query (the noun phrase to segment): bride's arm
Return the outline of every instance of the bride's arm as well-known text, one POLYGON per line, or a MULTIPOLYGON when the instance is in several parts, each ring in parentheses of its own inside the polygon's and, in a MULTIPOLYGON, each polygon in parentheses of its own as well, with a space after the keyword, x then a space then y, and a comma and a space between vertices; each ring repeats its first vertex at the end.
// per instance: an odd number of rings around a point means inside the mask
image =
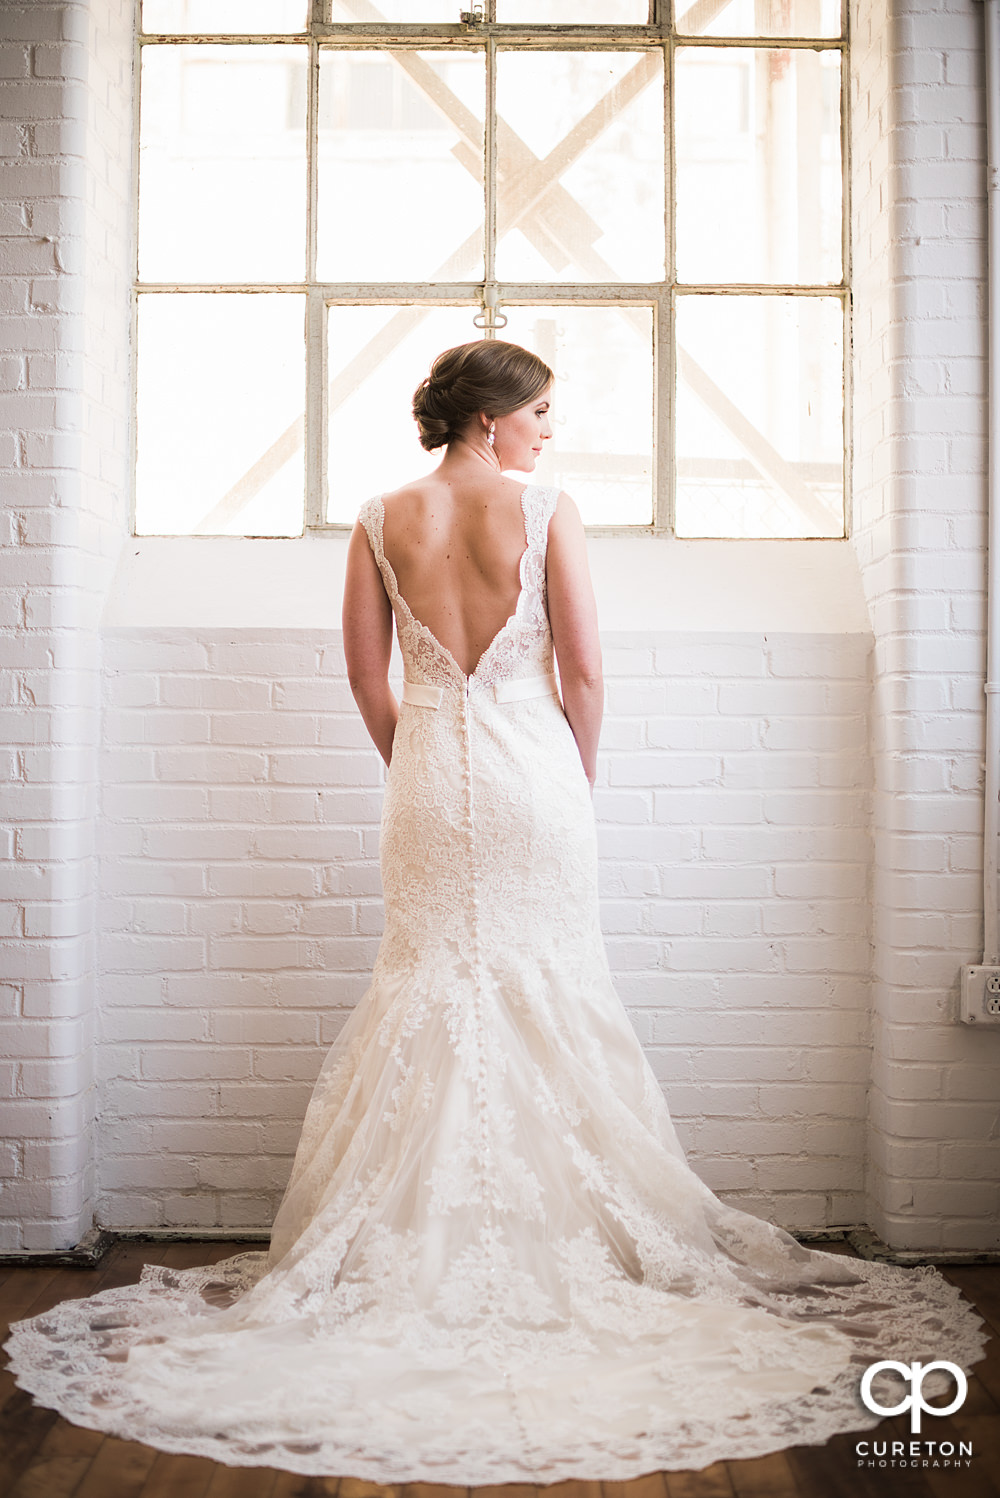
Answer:
POLYGON ((342 616, 344 647, 349 684, 370 736, 386 764, 390 763, 399 707, 387 681, 392 643, 392 609, 364 528, 359 521, 354 524, 348 550, 342 616))
POLYGON ((596 760, 604 697, 602 669, 596 607, 587 560, 584 528, 574 502, 563 492, 549 524, 546 569, 548 609, 566 714, 576 740, 585 772, 592 787, 596 776, 596 760))

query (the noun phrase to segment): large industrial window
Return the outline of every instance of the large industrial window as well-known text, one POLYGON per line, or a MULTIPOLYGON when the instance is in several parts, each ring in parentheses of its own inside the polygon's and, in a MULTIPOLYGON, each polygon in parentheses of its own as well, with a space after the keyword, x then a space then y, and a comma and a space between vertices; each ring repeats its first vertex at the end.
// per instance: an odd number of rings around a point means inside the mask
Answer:
POLYGON ((439 460, 420 451, 409 408, 412 391, 439 350, 479 336, 508 338, 538 351, 556 370, 552 441, 535 477, 568 490, 591 527, 667 531, 683 537, 824 537, 844 535, 844 349, 849 346, 844 183, 845 23, 840 0, 675 0, 558 0, 493 0, 462 13, 459 0, 145 0, 142 6, 138 231, 136 533, 283 536, 350 524, 364 498, 414 477, 439 460))

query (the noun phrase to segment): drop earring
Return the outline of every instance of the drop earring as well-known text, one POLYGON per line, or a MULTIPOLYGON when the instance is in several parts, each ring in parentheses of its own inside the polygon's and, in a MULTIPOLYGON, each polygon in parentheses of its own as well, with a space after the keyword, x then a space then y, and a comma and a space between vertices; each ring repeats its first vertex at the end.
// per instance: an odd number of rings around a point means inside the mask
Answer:
POLYGON ((487 441, 490 446, 493 447, 495 442, 495 421, 491 421, 487 434, 487 441))

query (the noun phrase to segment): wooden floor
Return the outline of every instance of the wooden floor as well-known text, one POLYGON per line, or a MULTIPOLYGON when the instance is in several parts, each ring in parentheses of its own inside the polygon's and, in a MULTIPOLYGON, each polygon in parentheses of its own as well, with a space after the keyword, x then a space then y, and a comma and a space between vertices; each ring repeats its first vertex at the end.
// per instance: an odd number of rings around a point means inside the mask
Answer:
MULTIPOLYGON (((352 1478, 308 1478, 273 1469, 225 1467, 203 1458, 172 1455, 72 1426, 50 1410, 36 1407, 5 1370, 0 1376, 0 1498, 534 1498, 539 1491, 554 1498, 898 1498, 1000 1498, 1000 1267, 986 1266, 944 1270, 988 1321, 994 1333, 985 1359, 976 1367, 963 1408, 952 1417, 924 1418, 924 1437, 972 1441, 974 1454, 970 1469, 859 1469, 853 1445, 858 1438, 909 1439, 908 1418, 887 1419, 873 1430, 835 1437, 824 1446, 798 1446, 758 1459, 717 1463, 699 1472, 654 1474, 625 1483, 565 1482, 538 1489, 525 1485, 470 1490, 419 1484, 387 1489, 352 1478)), ((119 1244, 96 1269, 18 1268, 0 1271, 0 1343, 9 1321, 44 1312, 60 1301, 137 1280, 144 1261, 182 1268, 209 1263, 242 1250, 239 1244, 119 1244)), ((820 1246, 850 1253, 843 1243, 820 1246)))

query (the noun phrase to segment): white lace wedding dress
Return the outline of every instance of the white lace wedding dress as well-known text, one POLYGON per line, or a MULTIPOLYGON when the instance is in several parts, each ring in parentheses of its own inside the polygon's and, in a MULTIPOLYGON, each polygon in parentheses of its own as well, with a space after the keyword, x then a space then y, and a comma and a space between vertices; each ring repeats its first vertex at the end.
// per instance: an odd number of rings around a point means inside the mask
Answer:
POLYGON ((235 1465, 274 1465, 302 1473, 467 1484, 620 1478, 764 1453, 878 1423, 859 1400, 859 1376, 872 1361, 950 1359, 967 1369, 983 1355, 983 1322, 936 1270, 891 1267, 807 1250, 784 1231, 721 1203, 687 1165, 662 1096, 611 982, 597 917, 595 829, 587 783, 555 686, 545 595, 545 538, 557 491, 530 486, 522 498, 527 537, 517 609, 468 677, 401 598, 382 548, 382 502, 370 501, 361 515, 395 612, 406 679, 384 804, 381 851, 386 923, 371 985, 327 1058, 314 1093, 268 1255, 249 1252, 210 1269, 179 1272, 149 1265, 139 1286, 111 1290, 16 1325, 9 1345, 18 1382, 76 1423, 235 1465))

